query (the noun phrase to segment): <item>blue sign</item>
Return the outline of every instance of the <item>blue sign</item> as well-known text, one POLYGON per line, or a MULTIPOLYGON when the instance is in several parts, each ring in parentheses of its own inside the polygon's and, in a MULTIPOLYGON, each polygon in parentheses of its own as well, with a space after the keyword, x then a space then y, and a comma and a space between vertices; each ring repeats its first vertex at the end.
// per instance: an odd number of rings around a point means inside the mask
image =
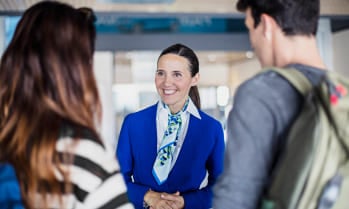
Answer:
POLYGON ((12 17, 6 17, 5 20, 5 46, 7 46, 11 40, 13 36, 17 25, 21 17, 19 16, 16 16, 12 17))
POLYGON ((97 17, 96 26, 99 33, 135 34, 145 34, 164 33, 179 34, 216 33, 246 32, 246 28, 243 19, 236 19, 224 17, 196 16, 161 17, 127 17, 108 15, 109 16, 102 15, 97 17))

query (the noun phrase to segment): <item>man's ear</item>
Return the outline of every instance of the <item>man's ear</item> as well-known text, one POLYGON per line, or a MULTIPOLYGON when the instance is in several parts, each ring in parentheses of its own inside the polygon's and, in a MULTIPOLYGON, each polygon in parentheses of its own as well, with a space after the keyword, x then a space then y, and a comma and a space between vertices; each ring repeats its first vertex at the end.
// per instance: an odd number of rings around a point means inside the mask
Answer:
POLYGON ((269 41, 271 41, 273 33, 273 27, 275 26, 275 22, 273 18, 270 16, 266 14, 262 14, 261 17, 261 23, 263 27, 263 34, 265 38, 269 41))

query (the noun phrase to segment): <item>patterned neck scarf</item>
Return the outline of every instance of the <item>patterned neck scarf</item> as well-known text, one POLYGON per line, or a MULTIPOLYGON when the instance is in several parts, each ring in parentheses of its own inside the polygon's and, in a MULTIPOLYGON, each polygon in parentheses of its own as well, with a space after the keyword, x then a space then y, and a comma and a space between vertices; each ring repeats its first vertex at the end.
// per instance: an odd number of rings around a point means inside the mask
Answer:
MULTIPOLYGON (((178 113, 174 114, 168 113, 168 126, 165 132, 159 149, 157 155, 157 157, 154 163, 152 172, 154 177, 159 185, 165 182, 170 172, 173 158, 173 153, 174 153, 181 128, 182 122, 181 114, 185 112, 187 108, 189 103, 189 99, 187 99, 182 109, 178 113)), ((169 109, 167 105, 163 105, 166 106, 164 107, 169 109)))

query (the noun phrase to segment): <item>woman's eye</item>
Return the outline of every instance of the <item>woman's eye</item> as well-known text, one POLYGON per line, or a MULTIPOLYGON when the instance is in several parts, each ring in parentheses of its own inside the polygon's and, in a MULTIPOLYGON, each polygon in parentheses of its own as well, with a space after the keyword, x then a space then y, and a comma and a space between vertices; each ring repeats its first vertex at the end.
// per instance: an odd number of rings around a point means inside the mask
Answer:
POLYGON ((175 75, 174 73, 175 77, 181 77, 183 75, 180 73, 175 73, 175 75))
POLYGON ((157 71, 156 74, 157 76, 161 76, 165 74, 161 71, 157 71))

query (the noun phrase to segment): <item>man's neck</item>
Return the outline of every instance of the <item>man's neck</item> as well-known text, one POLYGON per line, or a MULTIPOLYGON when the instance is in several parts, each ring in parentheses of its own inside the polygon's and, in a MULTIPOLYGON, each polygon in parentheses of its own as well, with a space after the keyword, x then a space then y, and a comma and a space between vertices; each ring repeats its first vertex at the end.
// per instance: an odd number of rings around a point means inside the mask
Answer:
POLYGON ((286 41, 282 45, 284 52, 280 56, 276 55, 277 59, 275 59, 277 66, 283 66, 296 63, 309 66, 315 67, 321 69, 326 69, 326 66, 323 61, 318 50, 315 37, 301 36, 295 36, 291 37, 286 37, 284 41, 286 41))

